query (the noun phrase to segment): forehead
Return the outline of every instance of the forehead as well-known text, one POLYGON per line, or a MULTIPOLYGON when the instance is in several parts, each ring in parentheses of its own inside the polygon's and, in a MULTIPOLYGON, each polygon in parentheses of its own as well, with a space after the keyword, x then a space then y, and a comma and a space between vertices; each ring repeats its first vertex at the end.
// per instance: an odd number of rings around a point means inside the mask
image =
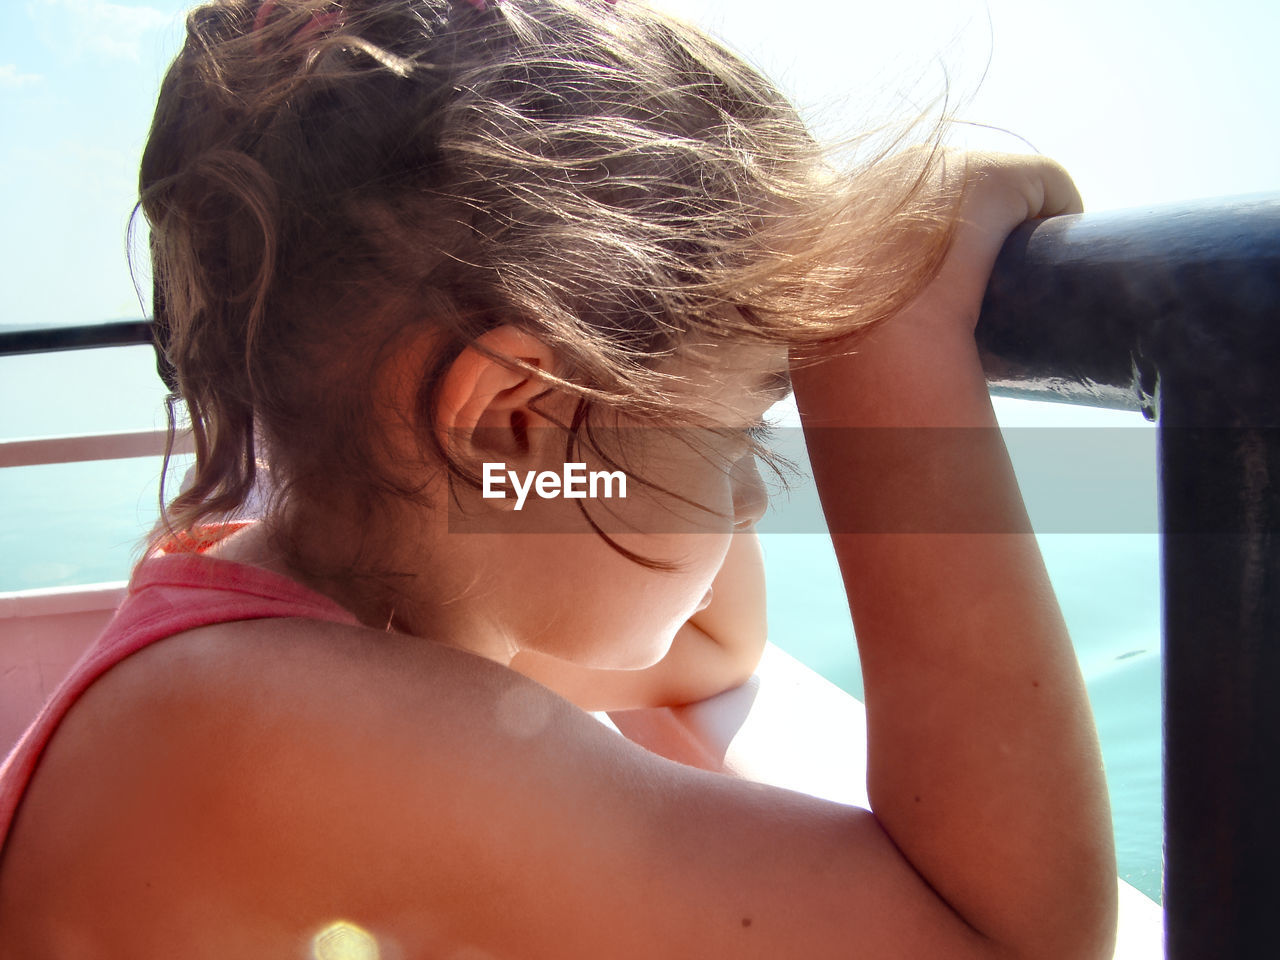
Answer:
POLYGON ((731 343, 722 341, 688 344, 664 369, 680 377, 684 385, 682 392, 698 404, 741 411, 771 405, 791 392, 787 350, 781 345, 731 343))

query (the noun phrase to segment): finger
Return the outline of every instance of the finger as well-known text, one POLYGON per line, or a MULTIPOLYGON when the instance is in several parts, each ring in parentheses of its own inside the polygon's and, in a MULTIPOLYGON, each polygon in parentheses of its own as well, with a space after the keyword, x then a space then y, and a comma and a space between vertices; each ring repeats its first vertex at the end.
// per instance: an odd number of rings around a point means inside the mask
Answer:
POLYGON ((1046 217, 1083 212, 1084 207, 1081 195, 1073 180, 1063 167, 1055 162, 1046 159, 1041 176, 1044 189, 1044 197, 1039 217, 1046 217))

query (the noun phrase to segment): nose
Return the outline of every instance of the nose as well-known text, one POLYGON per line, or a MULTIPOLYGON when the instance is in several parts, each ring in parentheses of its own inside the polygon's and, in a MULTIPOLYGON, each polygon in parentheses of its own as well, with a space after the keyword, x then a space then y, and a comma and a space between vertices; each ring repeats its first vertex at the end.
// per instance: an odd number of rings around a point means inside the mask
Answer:
POLYGON ((741 529, 753 526, 763 518, 768 506, 768 493, 758 468, 757 458, 753 455, 746 455, 736 462, 732 469, 734 521, 734 528, 741 529))

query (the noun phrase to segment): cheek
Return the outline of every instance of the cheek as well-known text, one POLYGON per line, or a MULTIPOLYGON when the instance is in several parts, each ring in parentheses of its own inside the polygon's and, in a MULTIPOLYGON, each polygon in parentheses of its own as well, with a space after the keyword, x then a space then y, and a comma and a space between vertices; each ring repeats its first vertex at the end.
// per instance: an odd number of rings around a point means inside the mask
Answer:
POLYGON ((728 536, 701 535, 621 536, 615 538, 626 548, 647 558, 679 563, 674 571, 648 569, 618 554, 602 538, 591 536, 571 565, 573 584, 566 584, 571 594, 573 607, 570 617, 559 622, 560 636, 547 639, 563 646, 565 658, 603 669, 638 669, 653 665, 665 655, 678 630, 698 610, 730 547, 728 536))
POLYGON ((700 607, 728 551, 735 521, 741 517, 743 491, 750 487, 736 474, 741 465, 718 466, 678 445, 647 456, 639 472, 650 484, 629 482, 626 499, 599 503, 565 500, 528 502, 525 512, 507 517, 511 523, 526 524, 527 537, 511 537, 511 546, 523 554, 506 558, 522 587, 517 614, 524 642, 553 656, 602 669, 637 669, 652 665, 665 655, 676 633, 700 607), (591 529, 579 508, 579 503, 616 544, 644 559, 672 564, 674 570, 652 569, 625 557, 591 529))
MULTIPOLYGON (((735 511, 735 473, 739 456, 734 443, 715 432, 697 428, 678 430, 639 429, 603 435, 607 458, 628 475, 628 494, 625 501, 586 505, 596 521, 609 532, 632 531, 642 534, 663 535, 724 532, 730 528, 735 511)), ((663 543, 657 539, 645 553, 669 559, 689 551, 687 545, 663 543)))
POLYGON ((636 578, 643 585, 626 599, 634 623, 642 632, 633 639, 639 647, 649 650, 648 663, 654 663, 665 654, 676 634, 692 616, 705 606, 704 601, 723 563, 730 544, 729 536, 714 534, 692 534, 651 539, 662 541, 650 545, 651 555, 666 559, 679 558, 679 567, 671 571, 654 571, 637 568, 636 578))

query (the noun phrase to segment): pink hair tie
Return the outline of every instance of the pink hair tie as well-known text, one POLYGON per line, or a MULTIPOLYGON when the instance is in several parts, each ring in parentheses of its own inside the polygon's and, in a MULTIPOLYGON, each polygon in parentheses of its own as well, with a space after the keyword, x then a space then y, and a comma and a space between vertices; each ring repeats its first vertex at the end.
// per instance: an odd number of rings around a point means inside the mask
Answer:
MULTIPOLYGON (((487 0, 466 0, 467 3, 477 10, 484 12, 487 8, 487 0)), ((606 0, 604 1, 610 5, 614 5, 617 0, 606 0)), ((495 5, 502 0, 494 0, 495 5)))
MULTIPOLYGON (((301 43, 341 23, 345 15, 340 8, 322 13, 317 11, 312 14, 311 20, 296 32, 296 41, 301 43)), ((277 5, 275 0, 263 0, 254 19, 252 30, 256 33, 264 29, 277 5)))

